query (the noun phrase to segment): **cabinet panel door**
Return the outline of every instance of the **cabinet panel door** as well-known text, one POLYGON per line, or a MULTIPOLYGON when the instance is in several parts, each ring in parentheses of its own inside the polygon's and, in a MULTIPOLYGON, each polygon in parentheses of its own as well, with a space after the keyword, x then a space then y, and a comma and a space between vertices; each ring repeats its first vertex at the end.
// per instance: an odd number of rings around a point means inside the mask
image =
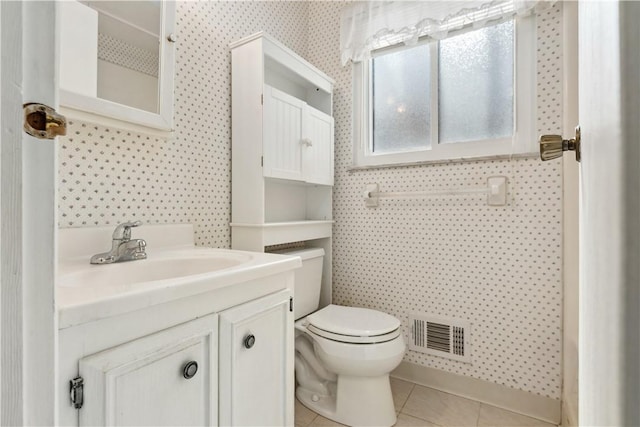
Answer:
POLYGON ((306 143, 303 155, 304 160, 303 165, 306 182, 318 184, 333 185, 334 143, 334 118, 309 106, 306 106, 306 110, 303 133, 306 143))
POLYGON ((220 424, 236 426, 284 426, 293 424, 294 379, 293 374, 293 314, 290 310, 290 291, 282 291, 227 310, 220 315, 220 424), (251 335, 255 338, 255 342, 245 342, 251 335))
MULTIPOLYGON (((264 91, 264 156, 263 175, 269 177, 296 180, 303 180, 302 161, 302 132, 304 108, 306 104, 302 101, 265 84, 264 91)), ((248 122, 247 127, 252 125, 248 122)))
POLYGON ((217 425, 217 338, 218 318, 216 314, 205 317, 144 337, 81 359, 79 363, 79 372, 84 381, 84 404, 79 413, 80 425, 104 425, 123 426, 144 425, 148 426, 195 425, 217 425), (186 364, 193 361, 198 364, 194 377, 187 379, 183 371, 186 364))

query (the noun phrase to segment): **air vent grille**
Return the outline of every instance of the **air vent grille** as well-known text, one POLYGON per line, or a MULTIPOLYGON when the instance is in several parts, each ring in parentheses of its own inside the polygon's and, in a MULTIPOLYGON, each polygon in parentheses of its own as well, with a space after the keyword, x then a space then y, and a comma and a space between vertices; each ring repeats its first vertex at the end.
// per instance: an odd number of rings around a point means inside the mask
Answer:
POLYGON ((453 337, 452 341, 453 343, 453 347, 452 351, 454 355, 465 356, 465 339, 464 328, 456 326, 452 326, 453 333, 453 337))
POLYGON ((465 362, 471 362, 469 351, 469 338, 471 329, 469 323, 465 321, 457 319, 449 319, 437 318, 425 315, 418 315, 410 314, 411 334, 411 341, 409 347, 410 350, 426 353, 465 362))
POLYGON ((438 323, 432 322, 426 322, 427 326, 427 348, 441 351, 449 353, 451 345, 451 335, 450 326, 445 324, 438 323))

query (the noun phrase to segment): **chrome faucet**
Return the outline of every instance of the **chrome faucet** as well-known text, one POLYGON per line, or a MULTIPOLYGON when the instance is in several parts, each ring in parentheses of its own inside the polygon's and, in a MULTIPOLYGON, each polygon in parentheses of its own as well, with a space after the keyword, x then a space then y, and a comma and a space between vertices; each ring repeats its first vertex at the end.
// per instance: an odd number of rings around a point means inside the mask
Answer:
POLYGON ((131 239, 131 228, 142 225, 141 221, 127 222, 118 225, 114 231, 112 238, 112 247, 110 251, 92 256, 90 262, 92 264, 105 264, 143 259, 147 259, 146 248, 146 242, 142 239, 131 239))

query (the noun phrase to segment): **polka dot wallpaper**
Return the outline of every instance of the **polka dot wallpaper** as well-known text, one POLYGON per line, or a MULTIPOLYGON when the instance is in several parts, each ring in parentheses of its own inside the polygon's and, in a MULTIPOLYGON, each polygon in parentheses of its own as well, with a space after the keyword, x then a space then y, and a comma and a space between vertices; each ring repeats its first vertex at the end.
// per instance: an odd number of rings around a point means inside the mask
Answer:
MULTIPOLYGON (((342 4, 334 2, 311 2, 309 8, 309 60, 336 80, 334 103, 336 154, 334 200, 333 297, 335 303, 379 309, 400 318, 408 339, 408 313, 420 313, 468 320, 472 324, 471 343, 472 364, 410 351, 405 355, 405 361, 485 380, 559 400, 561 391, 562 216, 561 162, 541 162, 537 159, 497 160, 352 171, 351 116, 351 68, 340 66, 338 22, 342 4), (509 179, 511 201, 508 207, 490 207, 478 196, 391 200, 383 198, 378 208, 366 208, 361 196, 367 183, 379 183, 381 191, 410 191, 483 186, 487 176, 506 175, 509 179)), ((557 6, 539 16, 537 27, 538 43, 538 131, 559 133, 561 124, 561 13, 557 6)))
POLYGON ((126 42, 106 34, 98 33, 98 58, 108 62, 153 76, 157 78, 158 72, 159 55, 157 51, 153 52, 130 44, 126 42))
MULTIPOLYGON (((175 100, 175 134, 162 138, 73 120, 67 136, 59 140, 59 223, 61 227, 114 225, 127 219, 139 219, 147 223, 172 223, 189 222, 195 224, 197 245, 230 247, 230 59, 228 43, 263 29, 337 80, 334 97, 336 171, 334 193, 334 303, 381 309, 402 319, 405 334, 409 312, 466 319, 472 323, 471 364, 408 351, 407 361, 485 380, 559 399, 561 383, 561 221, 562 215, 561 162, 542 163, 533 159, 480 161, 349 172, 351 161, 351 68, 339 65, 339 14, 344 2, 322 1, 284 2, 179 2, 175 100), (511 200, 508 207, 489 207, 478 197, 447 197, 418 200, 383 200, 377 209, 365 208, 361 196, 365 183, 378 182, 382 191, 405 191, 482 185, 488 175, 508 175, 511 200)), ((559 4, 538 19, 538 131, 559 132, 561 123, 561 77, 560 14, 559 4)))

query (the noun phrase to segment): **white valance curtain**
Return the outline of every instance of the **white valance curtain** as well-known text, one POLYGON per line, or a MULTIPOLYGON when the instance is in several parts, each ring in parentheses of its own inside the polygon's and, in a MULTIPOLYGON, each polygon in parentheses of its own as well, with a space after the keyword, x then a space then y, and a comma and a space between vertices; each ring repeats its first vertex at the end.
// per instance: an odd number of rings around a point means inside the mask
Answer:
POLYGON ((550 7, 556 1, 495 0, 437 1, 365 1, 352 3, 343 10, 341 18, 341 58, 344 66, 349 60, 356 62, 368 59, 372 50, 400 43, 409 45, 417 42, 418 38, 426 36, 436 39, 446 38, 449 32, 470 26, 477 28, 517 16, 523 16, 550 7))

